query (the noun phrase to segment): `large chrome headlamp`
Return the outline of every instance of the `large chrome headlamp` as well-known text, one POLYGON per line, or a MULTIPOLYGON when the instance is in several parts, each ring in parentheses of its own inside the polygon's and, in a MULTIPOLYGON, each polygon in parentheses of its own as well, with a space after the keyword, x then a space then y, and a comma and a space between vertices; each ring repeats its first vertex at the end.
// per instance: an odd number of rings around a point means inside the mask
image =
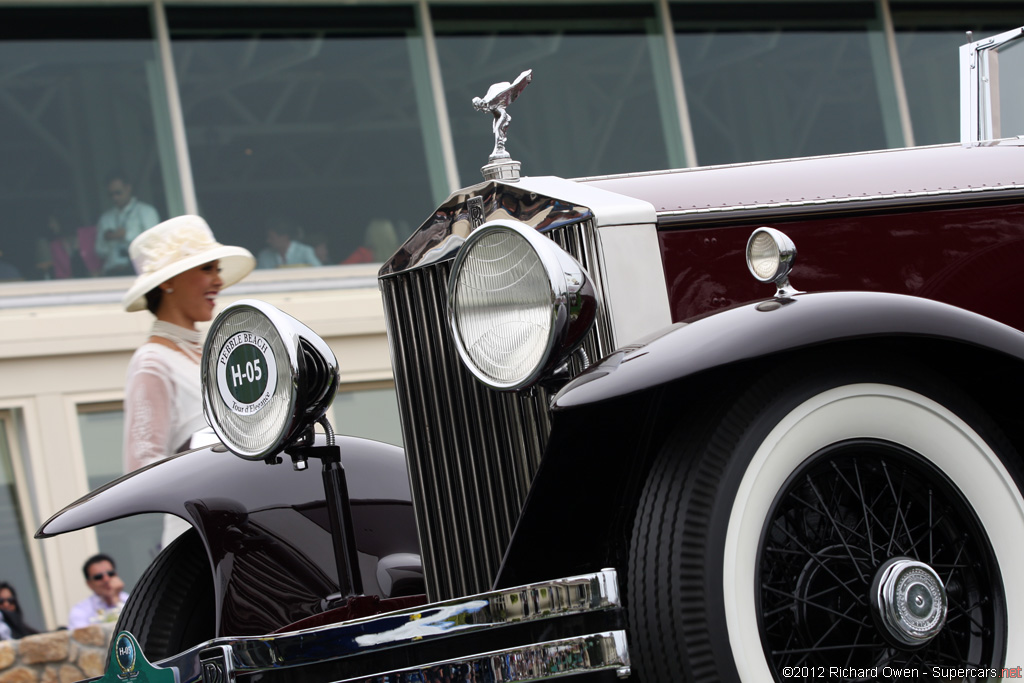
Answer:
POLYGON ((494 220, 478 227, 462 246, 453 264, 448 286, 449 320, 455 343, 463 362, 478 379, 494 389, 514 390, 530 386, 563 361, 580 342, 594 320, 597 304, 590 278, 581 265, 552 241, 528 226, 512 220, 494 220))
POLYGON ((339 381, 338 362, 327 344, 307 327, 269 304, 253 300, 243 300, 228 306, 212 323, 204 347, 202 363, 203 402, 205 415, 218 436, 229 450, 245 459, 259 460, 276 454, 303 437, 310 427, 323 416, 333 400, 339 381))

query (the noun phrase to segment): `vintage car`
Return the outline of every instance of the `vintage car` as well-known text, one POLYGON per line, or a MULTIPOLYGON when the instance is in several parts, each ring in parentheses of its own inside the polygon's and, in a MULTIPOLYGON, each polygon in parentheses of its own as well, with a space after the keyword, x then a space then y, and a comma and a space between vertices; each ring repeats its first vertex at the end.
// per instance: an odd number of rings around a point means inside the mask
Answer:
POLYGON ((1024 564, 1024 427, 1015 388, 1024 382, 1024 309, 1017 300, 1024 257, 1024 137, 1001 138, 996 53, 1023 35, 1020 29, 961 48, 964 142, 950 145, 570 180, 523 175, 506 150, 507 107, 530 79, 528 71, 474 104, 494 115, 495 146, 481 182, 450 195, 379 271, 405 443, 402 450, 350 438, 314 434, 337 384, 337 361, 313 332, 264 303, 244 300, 225 309, 210 329, 203 363, 206 412, 221 443, 187 453, 114 482, 53 517, 38 533, 47 536, 139 512, 177 513, 195 526, 157 559, 133 594, 118 625, 182 681, 524 681, 572 675, 646 681, 882 680, 900 676, 974 681, 1000 677, 1024 662, 1024 586, 1011 575, 1024 564), (308 459, 321 460, 322 477, 309 474, 308 459))

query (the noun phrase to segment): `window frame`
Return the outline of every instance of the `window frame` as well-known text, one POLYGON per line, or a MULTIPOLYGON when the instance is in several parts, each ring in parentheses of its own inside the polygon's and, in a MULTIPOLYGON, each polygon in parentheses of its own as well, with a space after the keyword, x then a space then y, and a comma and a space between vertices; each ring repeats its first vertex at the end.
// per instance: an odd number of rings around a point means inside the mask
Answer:
POLYGON ((10 465, 21 525, 20 532, 22 536, 39 603, 39 607, 48 628, 54 621, 54 607, 47 577, 44 553, 34 538, 35 531, 40 523, 34 502, 37 498, 36 492, 29 487, 29 478, 23 454, 23 443, 26 431, 18 424, 25 425, 24 413, 19 407, 0 404, 0 423, 4 427, 0 433, 5 439, 5 445, 10 461, 10 465))
POLYGON ((960 46, 960 75, 961 141, 964 146, 976 146, 983 142, 1000 138, 998 107, 999 79, 998 56, 1000 49, 1011 45, 1024 38, 1024 27, 1020 27, 983 39, 960 46))

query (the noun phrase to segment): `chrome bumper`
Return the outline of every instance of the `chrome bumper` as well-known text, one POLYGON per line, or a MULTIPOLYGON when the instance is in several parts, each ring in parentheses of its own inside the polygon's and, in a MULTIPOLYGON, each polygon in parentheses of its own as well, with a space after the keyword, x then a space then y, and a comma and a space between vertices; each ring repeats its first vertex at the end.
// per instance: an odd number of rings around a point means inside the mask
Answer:
POLYGON ((438 673, 459 681, 475 671, 477 680, 530 681, 595 672, 611 672, 625 678, 630 671, 616 570, 606 569, 596 573, 509 588, 325 626, 265 636, 216 639, 158 663, 162 667, 176 667, 180 683, 225 683, 251 679, 266 683, 300 680, 339 683, 409 683, 433 680, 438 673))
POLYGON ((622 679, 630 674, 627 644, 624 630, 565 639, 505 650, 500 650, 472 657, 446 661, 368 676, 347 679, 340 683, 422 683, 426 681, 499 681, 513 683, 545 680, 557 677, 612 670, 622 679))

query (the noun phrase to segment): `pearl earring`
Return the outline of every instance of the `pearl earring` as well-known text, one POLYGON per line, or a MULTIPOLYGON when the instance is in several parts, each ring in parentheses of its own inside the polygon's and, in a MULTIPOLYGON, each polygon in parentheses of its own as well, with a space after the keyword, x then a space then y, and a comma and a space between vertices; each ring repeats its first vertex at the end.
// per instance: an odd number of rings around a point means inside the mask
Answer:
POLYGON ((163 291, 167 294, 173 293, 174 289, 172 287, 168 287, 163 291))

